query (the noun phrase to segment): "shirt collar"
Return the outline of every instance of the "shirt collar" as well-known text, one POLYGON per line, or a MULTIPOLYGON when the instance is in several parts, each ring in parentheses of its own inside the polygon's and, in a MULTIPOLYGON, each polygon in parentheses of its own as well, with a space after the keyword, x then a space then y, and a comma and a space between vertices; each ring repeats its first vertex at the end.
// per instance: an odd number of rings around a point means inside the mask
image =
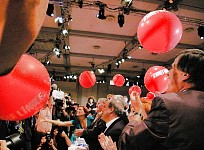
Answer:
POLYGON ((108 129, 113 122, 119 118, 120 117, 117 117, 113 119, 106 123, 106 131, 108 129))

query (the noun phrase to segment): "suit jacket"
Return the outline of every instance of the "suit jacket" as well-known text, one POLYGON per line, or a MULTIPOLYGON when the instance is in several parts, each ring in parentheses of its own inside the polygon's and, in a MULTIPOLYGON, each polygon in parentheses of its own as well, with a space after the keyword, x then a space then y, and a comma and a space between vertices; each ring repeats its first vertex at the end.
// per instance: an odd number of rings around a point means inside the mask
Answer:
POLYGON ((104 133, 106 136, 110 136, 112 139, 114 143, 115 141, 118 148, 118 143, 120 135, 121 135, 122 131, 128 122, 129 122, 126 115, 124 114, 121 116, 111 124, 108 128, 104 133))
POLYGON ((101 114, 97 119, 93 121, 91 125, 88 127, 89 128, 84 130, 82 138, 84 138, 86 142, 89 146, 89 150, 100 150, 102 149, 98 140, 98 135, 104 131, 106 127, 105 120, 104 122, 101 118, 101 114))
POLYGON ((152 103, 152 107, 147 119, 139 123, 133 121, 128 124, 124 129, 121 136, 119 144, 121 150, 127 150, 153 150, 151 149, 160 150, 158 149, 165 150, 204 150, 204 118, 203 120, 204 112, 204 92, 200 91, 190 90, 181 92, 164 94, 156 97, 155 98, 152 103))

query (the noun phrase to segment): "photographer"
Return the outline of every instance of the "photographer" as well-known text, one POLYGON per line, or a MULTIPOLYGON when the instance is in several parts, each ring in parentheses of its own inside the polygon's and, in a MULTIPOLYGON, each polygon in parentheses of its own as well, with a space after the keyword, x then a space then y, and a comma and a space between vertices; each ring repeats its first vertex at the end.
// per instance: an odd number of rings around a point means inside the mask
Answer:
POLYGON ((44 135, 46 135, 47 132, 51 132, 52 126, 52 124, 51 123, 47 123, 42 121, 44 118, 51 119, 52 119, 52 107, 53 109, 52 100, 52 96, 50 96, 45 105, 39 112, 36 116, 35 132, 34 130, 35 134, 34 135, 35 137, 34 146, 35 144, 34 148, 36 148, 36 146, 40 143, 41 139, 44 135))
POLYGON ((55 126, 54 125, 50 134, 50 132, 46 133, 46 135, 42 137, 40 144, 38 146, 37 150, 67 150, 70 145, 72 144, 70 140, 66 134, 61 128, 62 127, 55 126), (65 143, 63 144, 62 145, 62 140, 65 143))
POLYGON ((46 132, 46 136, 45 134, 41 139, 40 143, 37 148, 37 150, 57 150, 57 149, 54 144, 53 139, 52 140, 51 136, 49 131, 47 134, 46 132))

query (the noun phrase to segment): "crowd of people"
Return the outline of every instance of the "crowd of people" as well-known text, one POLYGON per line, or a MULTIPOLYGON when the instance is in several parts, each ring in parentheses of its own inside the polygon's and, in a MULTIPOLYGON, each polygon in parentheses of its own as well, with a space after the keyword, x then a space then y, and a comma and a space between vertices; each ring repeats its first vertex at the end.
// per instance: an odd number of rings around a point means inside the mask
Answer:
MULTIPOLYGON (((84 138, 88 145, 90 150, 98 150, 102 149, 107 150, 160 150, 171 150, 175 149, 182 150, 200 150, 204 149, 204 122, 203 118, 204 110, 204 80, 203 76, 204 72, 204 54, 203 50, 191 49, 183 51, 178 55, 173 63, 169 73, 170 81, 168 91, 164 94, 159 94, 145 107, 137 92, 131 92, 130 97, 131 104, 128 108, 127 99, 120 95, 107 94, 107 97, 99 99, 96 104, 96 109, 92 108, 95 104, 93 104, 93 98, 89 99, 89 108, 76 104, 71 109, 66 104, 66 94, 62 100, 57 102, 53 106, 53 98, 50 96, 45 106, 36 114, 24 120, 12 121, 0 120, 0 139, 3 140, 7 137, 12 138, 20 138, 23 144, 13 149, 32 149, 36 150, 51 149, 66 149, 73 144, 76 138, 80 137, 84 138), (62 107, 58 107, 62 103, 62 107)), ((9 0, 1 0, 0 21, 0 77, 9 74, 18 61, 22 54, 26 52, 37 36, 44 20, 45 14, 47 8, 48 0, 29 0, 23 1, 9 0)), ((7 150, 5 141, 0 141, 0 149, 7 150)))

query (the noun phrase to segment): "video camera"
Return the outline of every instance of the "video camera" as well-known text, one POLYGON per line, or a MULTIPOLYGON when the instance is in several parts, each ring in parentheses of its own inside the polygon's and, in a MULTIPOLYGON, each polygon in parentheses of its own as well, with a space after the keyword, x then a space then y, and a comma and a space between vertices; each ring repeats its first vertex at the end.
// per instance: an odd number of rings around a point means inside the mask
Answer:
POLYGON ((52 92, 52 96, 54 100, 56 108, 58 109, 62 109, 63 105, 64 93, 63 91, 53 90, 52 92))

